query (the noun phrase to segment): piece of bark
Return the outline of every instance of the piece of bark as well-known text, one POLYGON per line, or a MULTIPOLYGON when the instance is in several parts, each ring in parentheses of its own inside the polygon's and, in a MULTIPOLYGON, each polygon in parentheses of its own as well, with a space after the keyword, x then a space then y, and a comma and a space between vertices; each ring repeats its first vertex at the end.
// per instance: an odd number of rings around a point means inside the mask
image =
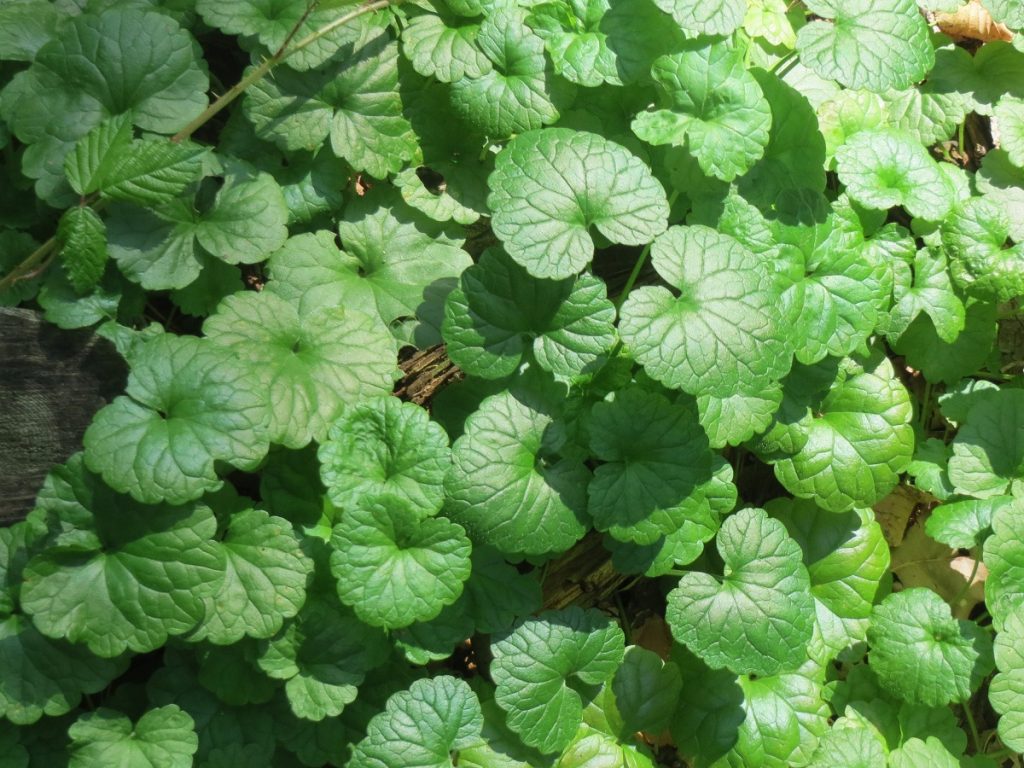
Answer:
POLYGON ((0 307, 0 524, 7 524, 22 518, 32 508, 36 494, 51 467, 64 461, 81 448, 81 437, 96 411, 124 390, 128 367, 110 342, 89 330, 64 331, 43 320, 41 313, 30 310, 0 307))

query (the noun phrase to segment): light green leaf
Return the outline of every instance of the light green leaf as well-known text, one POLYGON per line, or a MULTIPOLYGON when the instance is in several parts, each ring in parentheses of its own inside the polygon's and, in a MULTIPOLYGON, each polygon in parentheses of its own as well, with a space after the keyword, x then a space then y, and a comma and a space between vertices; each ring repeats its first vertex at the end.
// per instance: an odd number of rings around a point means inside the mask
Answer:
POLYGON ((96 656, 114 658, 128 649, 138 652, 152 651, 164 644, 169 636, 189 632, 204 618, 204 601, 216 591, 224 575, 225 556, 213 539, 217 523, 209 507, 201 505, 147 507, 115 493, 84 469, 82 462, 76 456, 66 465, 53 470, 56 496, 44 503, 51 530, 65 533, 26 566, 21 595, 22 608, 32 616, 35 627, 48 636, 85 644, 96 656))
POLYGON ((604 463, 598 466, 588 487, 588 510, 596 529, 609 532, 616 539, 647 546, 689 525, 713 526, 716 517, 698 487, 711 478, 712 457, 707 440, 690 408, 672 404, 663 396, 637 388, 616 391, 614 400, 595 403, 588 424, 592 454, 604 463))
POLYGON ((591 473, 580 461, 559 456, 558 432, 564 429, 540 397, 503 391, 484 400, 477 411, 465 420, 465 433, 452 445, 453 466, 445 482, 447 498, 445 513, 464 527, 475 542, 488 544, 505 553, 543 554, 565 551, 587 531, 585 489, 591 473))
POLYGON ((4 91, 0 112, 16 136, 28 146, 22 164, 23 172, 38 181, 37 190, 44 199, 67 200, 67 188, 63 179, 64 160, 74 143, 106 118, 130 113, 133 124, 145 131, 170 134, 182 128, 207 106, 208 79, 196 41, 169 16, 142 7, 122 5, 100 14, 86 13, 67 20, 55 37, 40 47, 29 69, 18 74, 4 91))
POLYGON ((991 150, 982 161, 982 165, 975 177, 976 189, 986 198, 1003 205, 1010 217, 1010 237, 1019 244, 1024 242, 1024 169, 1018 168, 1012 165, 1005 150, 991 150))
POLYGON ((747 8, 743 21, 743 29, 749 36, 762 38, 773 46, 781 46, 788 49, 796 48, 796 32, 794 28, 794 20, 788 4, 785 0, 747 0, 747 8))
POLYGON ((985 115, 992 115, 994 107, 999 100, 1007 96, 1024 97, 1024 53, 1017 51, 1011 43, 996 39, 980 46, 973 55, 961 46, 946 45, 936 52, 934 70, 929 74, 928 87, 932 91, 949 95, 962 100, 967 109, 985 115))
POLYGON ((367 726, 366 735, 354 748, 348 768, 451 768, 452 754, 476 745, 484 723, 479 700, 465 681, 449 676, 439 676, 434 678, 417 680, 407 690, 396 693, 388 699, 385 710, 372 718, 367 726))
POLYGON ((891 340, 894 351, 906 357, 907 364, 923 373, 928 381, 954 383, 965 376, 973 375, 985 363, 996 337, 997 329, 997 310, 995 304, 980 300, 968 299, 964 302, 965 314, 964 328, 952 344, 947 343, 938 336, 930 317, 919 315, 899 338, 891 340))
POLYGON ((958 285, 969 293, 991 301, 1009 301, 1024 294, 1024 243, 1005 248, 1011 225, 1010 219, 1000 201, 986 197, 972 197, 954 209, 941 226, 942 245, 950 256, 951 272, 958 285))
POLYGON ((746 0, 712 0, 712 2, 701 2, 697 0, 655 0, 659 8, 672 16, 678 25, 685 30, 691 30, 708 35, 729 35, 739 27, 743 21, 747 4, 746 0))
POLYGON ((973 622, 953 619, 948 605, 932 590, 925 588, 910 588, 889 596, 874 608, 867 636, 871 647, 869 661, 882 686, 897 696, 908 701, 934 706, 967 700, 993 668, 991 637, 973 622))
POLYGON ((462 527, 442 517, 421 519, 421 514, 403 499, 392 496, 382 496, 345 511, 333 531, 330 565, 341 601, 353 607, 359 618, 371 625, 394 629, 433 618, 458 598, 471 571, 470 555, 471 546, 462 527))
POLYGON ((1019 0, 985 0, 984 4, 985 8, 989 11, 995 21, 999 22, 1004 24, 1012 29, 1021 29, 1024 25, 1024 7, 1019 0))
POLYGON ((676 707, 683 682, 677 665, 671 662, 665 662, 654 652, 635 645, 627 648, 620 667, 616 672, 612 682, 616 705, 624 720, 624 730, 628 732, 643 731, 650 733, 659 733, 667 728, 676 707))
POLYGON ((123 113, 107 119, 96 126, 75 143, 74 150, 69 153, 64 160, 65 173, 73 190, 80 195, 87 195, 99 190, 107 176, 130 145, 133 133, 130 113, 123 113))
POLYGON ((419 151, 415 135, 402 113, 403 103, 398 88, 398 46, 383 29, 367 27, 349 55, 334 57, 312 72, 297 72, 281 66, 248 89, 243 109, 256 128, 257 136, 271 140, 286 150, 316 150, 327 137, 335 154, 347 160, 355 170, 364 171, 379 179, 398 171, 408 162, 417 159, 419 151))
POLYGON ((630 768, 654 768, 655 764, 652 760, 647 749, 638 747, 628 743, 623 743, 613 736, 584 725, 576 735, 574 740, 559 757, 554 768, 630 768))
POLYGON ((924 739, 916 737, 908 740, 890 754, 889 765, 893 768, 960 768, 963 764, 945 748, 940 740, 933 736, 928 736, 924 739))
POLYGON ((888 91, 882 94, 888 124, 897 129, 913 135, 918 142, 926 147, 951 137, 969 112, 967 101, 958 94, 943 92, 929 80, 916 88, 888 91))
POLYGON ((500 6, 489 12, 480 27, 476 42, 493 66, 479 78, 465 77, 453 83, 450 96, 452 109, 478 131, 496 140, 554 123, 572 97, 572 86, 556 78, 545 55, 543 40, 526 25, 526 9, 500 6))
POLYGON ((588 274, 557 281, 534 278, 499 249, 488 249, 475 264, 464 271, 459 285, 447 298, 442 332, 451 360, 467 373, 489 379, 511 375, 530 353, 541 367, 559 376, 571 379, 578 377, 596 364, 600 356, 611 348, 615 340, 614 325, 615 309, 606 296, 606 287, 600 279, 588 274))
POLYGON ((340 606, 336 599, 311 598, 296 618, 288 623, 284 630, 264 644, 257 662, 260 669, 272 678, 285 681, 285 692, 292 712, 299 718, 315 721, 336 717, 357 698, 357 686, 361 685, 368 671, 381 665, 388 657, 389 647, 382 632, 361 622, 340 606))
POLYGON ((621 146, 595 134, 563 127, 520 134, 497 157, 495 168, 488 181, 491 189, 488 203, 493 212, 492 228, 512 258, 537 278, 564 279, 582 270, 593 258, 594 242, 588 231, 591 225, 612 242, 630 245, 643 245, 665 230, 669 209, 663 187, 641 160, 621 146))
POLYGON ((783 395, 781 387, 775 382, 749 393, 742 392, 722 398, 711 394, 702 394, 697 397, 700 423, 707 434, 712 448, 720 449, 727 445, 738 445, 767 429, 781 404, 783 395))
POLYGON ((673 227, 656 240, 652 248, 652 261, 659 274, 682 295, 677 297, 664 287, 645 287, 633 291, 621 309, 620 334, 636 360, 641 363, 648 374, 666 385, 696 395, 708 394, 723 397, 754 392, 781 378, 790 369, 791 359, 780 316, 778 290, 762 261, 735 239, 699 225, 690 227, 673 227))
POLYGON ((588 87, 595 87, 605 83, 621 85, 615 53, 608 45, 608 37, 602 30, 604 17, 610 7, 608 0, 549 0, 532 6, 525 22, 545 41, 546 48, 554 64, 554 71, 571 82, 588 87))
POLYGON ((1024 168, 1024 99, 1008 95, 1001 98, 994 111, 994 117, 998 124, 1001 148, 1006 152, 1011 163, 1020 168, 1024 168))
POLYGON ((991 532, 992 518, 996 511, 1012 502, 1012 498, 1008 496, 998 496, 991 498, 979 500, 974 499, 947 503, 937 506, 925 522, 925 529, 930 537, 955 549, 969 549, 982 546, 991 532))
POLYGON ((745 68, 742 56, 724 43, 708 43, 704 38, 688 42, 684 51, 659 58, 653 63, 652 76, 659 91, 658 108, 639 113, 632 123, 633 131, 642 139, 653 145, 669 144, 687 147, 705 173, 727 181, 745 173, 761 158, 768 143, 772 114, 758 82, 745 68))
POLYGON ((199 180, 202 174, 203 160, 209 149, 190 142, 177 143, 161 140, 137 140, 118 152, 116 160, 99 180, 100 190, 103 195, 112 199, 137 203, 141 205, 153 205, 168 202, 179 196, 194 182, 199 180))
POLYGON ((813 0, 806 3, 808 10, 822 18, 809 23, 797 33, 797 47, 801 62, 826 79, 832 79, 849 88, 866 88, 878 92, 893 88, 903 89, 923 79, 931 68, 935 60, 928 27, 914 0, 857 0, 842 2, 835 0, 813 0))
POLYGON ((549 611, 525 620, 510 633, 495 640, 491 646, 493 657, 491 669, 497 686, 495 700, 508 716, 508 724, 527 744, 545 753, 558 752, 565 748, 582 722, 583 704, 579 687, 598 686, 611 679, 624 655, 624 636, 621 629, 600 612, 571 607, 560 611, 549 611))
POLYGON ((98 657, 82 646, 44 636, 23 615, 13 615, 0 619, 0 664, 4 670, 4 684, 0 690, 0 716, 18 725, 32 724, 44 716, 53 717, 67 713, 76 707, 84 694, 98 693, 125 671, 128 665, 127 657, 108 659, 98 657))
POLYGON ((857 727, 852 725, 844 728, 832 727, 820 740, 808 768, 886 768, 888 763, 885 748, 873 730, 867 727, 857 727))
POLYGON ((306 598, 306 582, 313 569, 312 560, 302 551, 298 537, 288 521, 279 517, 272 517, 262 510, 247 509, 231 515, 226 536, 219 542, 225 558, 225 567, 217 591, 205 599, 205 615, 202 622, 188 637, 189 641, 205 640, 218 645, 235 644, 244 637, 267 638, 275 634, 286 619, 296 615, 306 598))
POLYGON ((952 191, 945 177, 925 148, 904 132, 892 130, 871 130, 858 133, 836 150, 838 173, 852 199, 867 208, 882 210, 901 205, 914 216, 931 221, 941 221, 950 210, 954 202, 952 191))
POLYGON ((958 493, 979 498, 987 498, 1005 494, 1015 478, 1024 478, 1024 390, 1007 389, 987 396, 971 408, 953 443, 953 454, 949 463, 949 477, 958 493))
POLYGON ((105 707, 84 714, 67 730, 71 739, 69 768, 101 768, 114 765, 129 765, 133 768, 190 768, 193 764, 193 756, 199 747, 193 719, 175 704, 147 710, 134 725, 127 716, 105 707))
POLYGON ((358 405, 347 405, 330 428, 328 439, 319 448, 320 472, 330 500, 340 509, 352 508, 375 495, 384 493, 399 496, 426 518, 440 510, 444 499, 443 482, 451 463, 448 439, 442 427, 431 419, 424 409, 412 403, 404 403, 393 397, 379 397, 358 405))
POLYGON ((301 317, 291 304, 268 292, 240 292, 224 298, 215 314, 204 323, 203 329, 212 345, 230 355, 234 365, 267 395, 266 429, 270 441, 298 449, 312 440, 323 441, 330 425, 346 405, 389 392, 396 376, 395 349, 389 333, 377 319, 339 307, 323 308, 301 317))
MULTIPOLYGON (((893 295, 894 304, 885 323, 886 335, 891 338, 899 338, 921 313, 928 314, 941 340, 951 344, 964 328, 966 315, 963 303, 954 291, 947 271, 945 253, 936 249, 919 249, 914 258, 913 277, 909 276, 910 269, 899 262, 894 262, 894 269, 897 274, 906 274, 906 279, 896 282, 893 295)), ((948 221, 957 219, 955 213, 948 221)))
POLYGON ((1024 539, 1024 503, 1018 500, 1013 503, 1002 507, 995 511, 992 518, 993 534, 985 541, 983 561, 989 572, 985 585, 986 605, 993 618, 993 623, 997 630, 1003 631, 1005 621, 1012 612, 1024 610, 1024 539))
POLYGON ((87 206, 76 206, 65 211, 58 224, 56 238, 59 244, 61 264, 73 288, 79 293, 84 293, 95 287, 103 275, 108 257, 106 231, 103 221, 93 209, 87 206))
POLYGON ((180 504, 222 487, 214 464, 221 461, 240 469, 253 469, 269 449, 264 425, 268 414, 260 382, 251 378, 249 368, 237 365, 234 355, 210 342, 191 337, 162 334, 149 341, 132 356, 132 368, 125 393, 97 413, 83 438, 86 464, 114 488, 144 502, 180 504))
POLYGON ((631 85, 650 82, 651 65, 656 58, 676 50, 686 39, 684 32, 677 24, 666 23, 664 13, 650 0, 617 0, 604 15, 599 29, 607 36, 607 45, 615 54, 618 75, 624 84, 631 85))
POLYGON ((686 573, 667 599, 666 619, 675 638, 686 645, 714 669, 727 668, 734 672, 767 675, 796 668, 805 660, 807 646, 813 631, 814 608, 807 569, 802 564, 800 547, 787 534, 782 524, 768 517, 763 510, 747 508, 726 519, 716 539, 717 549, 726 565, 721 581, 711 574, 696 572, 686 573))
POLYGON ((1018 752, 1024 751, 1024 654, 1021 649, 1020 638, 1024 636, 1024 610, 1018 608, 1007 616, 1003 624, 1003 631, 996 635, 994 646, 994 656, 998 671, 989 686, 989 699, 993 708, 1001 715, 998 725, 999 737, 1006 746, 1018 752))
MULTIPOLYGON (((833 512, 841 512, 856 506, 868 506, 882 499, 895 487, 913 455, 912 405, 907 391, 896 377, 891 362, 882 357, 867 370, 836 381, 825 396, 804 406, 804 416, 796 417, 790 428, 797 441, 791 456, 774 462, 776 476, 789 491, 800 498, 812 498, 823 508, 833 512)), ((781 413, 787 411, 785 401, 781 413)))
POLYGON ((442 0, 429 3, 433 13, 425 13, 411 17, 402 32, 402 51, 417 72, 425 77, 434 77, 445 83, 451 83, 467 78, 479 78, 491 71, 491 62, 475 43, 480 27, 479 19, 462 17, 450 12, 442 0))

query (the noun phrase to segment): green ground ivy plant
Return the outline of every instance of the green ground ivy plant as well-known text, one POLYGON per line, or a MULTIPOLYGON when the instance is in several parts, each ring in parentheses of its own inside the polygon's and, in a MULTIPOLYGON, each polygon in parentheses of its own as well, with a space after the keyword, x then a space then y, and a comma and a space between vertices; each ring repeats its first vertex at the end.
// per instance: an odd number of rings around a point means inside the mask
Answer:
MULTIPOLYGON (((1024 292, 1024 39, 960 46, 932 30, 914 0, 411 0, 350 6, 327 0, 0 0, 0 304, 36 307, 61 328, 96 327, 131 364, 125 392, 97 413, 80 452, 50 472, 27 519, 0 531, 0 765, 11 768, 346 766, 350 768, 639 768, 656 766, 885 768, 1020 765, 1024 736, 1024 345, 1009 340, 1024 292), (891 569, 889 544, 872 508, 902 486, 940 502, 926 522, 931 544, 967 558, 984 578, 984 603, 965 611, 959 598, 891 569), (541 584, 553 561, 587 538, 631 581, 616 601, 544 611, 541 584), (393 396, 400 354, 442 343, 466 378, 441 390, 429 409, 393 396), (627 609, 634 586, 656 595, 674 643, 660 654, 637 642, 627 609), (995 136, 984 156, 964 152, 965 126, 995 136)), ((1024 30, 1022 0, 981 0, 1011 31, 1024 30)), ((958 0, 936 0, 927 10, 956 11, 958 0)))

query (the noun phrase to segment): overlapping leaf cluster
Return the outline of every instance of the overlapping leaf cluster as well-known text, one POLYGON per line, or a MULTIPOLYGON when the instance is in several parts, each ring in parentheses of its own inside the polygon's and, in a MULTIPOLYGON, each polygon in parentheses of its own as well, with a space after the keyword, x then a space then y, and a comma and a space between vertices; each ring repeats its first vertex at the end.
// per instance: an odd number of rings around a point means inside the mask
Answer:
POLYGON ((51 472, 28 519, 0 531, 0 763, 13 766, 348 766, 352 768, 657 765, 659 743, 699 766, 991 766, 992 754, 1024 751, 1024 346, 1012 340, 1024 288, 1024 9, 1019 0, 981 0, 1009 38, 967 47, 929 29, 924 10, 954 11, 964 3, 903 0, 414 0, 334 25, 349 8, 334 0, 0 0, 0 276, 0 305, 35 304, 60 328, 94 327, 115 343, 132 368, 124 393, 97 413, 79 453, 51 472), (542 575, 584 537, 599 538, 614 569, 663 593, 671 653, 633 644, 630 616, 579 606, 543 611, 542 575), (888 540, 872 509, 905 482, 936 501, 926 533, 984 571, 984 613, 908 578, 894 588, 888 540), (442 344, 465 378, 442 389, 429 410, 393 396, 400 351, 442 344), (994 138, 980 163, 964 149, 965 124, 994 138), (980 735, 973 716, 985 687, 999 724, 980 735), (207 98, 244 76, 244 94, 221 113, 207 98), (22 269, 56 251, 46 270, 22 269))

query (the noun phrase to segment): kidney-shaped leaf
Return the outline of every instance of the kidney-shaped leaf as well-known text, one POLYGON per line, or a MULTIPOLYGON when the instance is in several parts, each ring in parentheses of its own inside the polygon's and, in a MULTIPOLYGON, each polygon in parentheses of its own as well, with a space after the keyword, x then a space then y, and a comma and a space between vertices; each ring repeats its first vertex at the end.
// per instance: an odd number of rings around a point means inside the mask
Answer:
POLYGON ((191 768, 199 743, 193 718, 176 704, 170 704, 146 711, 134 725, 128 717, 116 711, 105 707, 83 714, 67 731, 71 739, 69 768, 104 768, 115 765, 131 766, 135 768, 191 768))
POLYGON ((1024 653, 1021 648, 1020 640, 1024 635, 1024 609, 1018 608, 1003 622, 1003 630, 996 637, 994 644, 994 656, 998 672, 989 686, 989 699, 994 709, 1001 715, 998 725, 999 736, 1005 745, 1018 752, 1024 752, 1024 653))
POLYGON ((987 396, 970 409, 952 445, 953 454, 949 462, 949 477, 958 493, 979 498, 986 498, 1004 494, 1015 479, 1024 478, 1024 390, 1007 389, 987 396))
POLYGON ((764 510, 747 508, 733 515, 724 522, 716 540, 717 548, 725 563, 725 572, 720 581, 709 573, 692 572, 684 575, 676 588, 669 593, 666 617, 674 637, 686 645, 714 669, 726 667, 734 672, 764 675, 797 668, 806 658, 806 649, 812 634, 815 610, 808 575, 799 545, 789 537, 782 523, 768 517, 764 510))
POLYGON ((747 0, 656 0, 656 5, 662 10, 671 15, 679 26, 684 30, 695 31, 708 35, 729 35, 742 24, 747 6, 747 0))
POLYGON ((595 134, 563 127, 519 134, 497 157, 494 171, 489 178, 491 193, 487 202, 493 212, 492 228, 511 257, 535 277, 561 279, 577 274, 592 260, 595 244, 588 230, 592 226, 612 242, 631 245, 646 244, 667 227, 668 207, 664 189, 642 160, 621 146, 595 134))
POLYGON ((1004 619, 1012 611, 1024 611, 1024 502, 1017 501, 1001 507, 993 513, 992 522, 993 534, 985 541, 983 562, 990 572, 985 584, 986 605, 993 618, 993 624, 1000 630, 1004 619))

